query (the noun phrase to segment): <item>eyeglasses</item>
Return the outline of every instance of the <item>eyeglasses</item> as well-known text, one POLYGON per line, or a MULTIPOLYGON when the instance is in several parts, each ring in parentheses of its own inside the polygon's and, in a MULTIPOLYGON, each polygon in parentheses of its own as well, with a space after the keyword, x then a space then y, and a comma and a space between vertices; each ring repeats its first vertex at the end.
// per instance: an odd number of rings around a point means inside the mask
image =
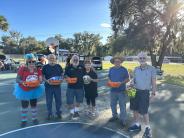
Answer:
POLYGON ((80 61, 77 59, 72 60, 75 62, 76 62, 80 61))
POLYGON ((36 61, 28 61, 28 63, 36 63, 36 61))
POLYGON ((145 60, 147 58, 143 57, 139 57, 139 59, 145 60))

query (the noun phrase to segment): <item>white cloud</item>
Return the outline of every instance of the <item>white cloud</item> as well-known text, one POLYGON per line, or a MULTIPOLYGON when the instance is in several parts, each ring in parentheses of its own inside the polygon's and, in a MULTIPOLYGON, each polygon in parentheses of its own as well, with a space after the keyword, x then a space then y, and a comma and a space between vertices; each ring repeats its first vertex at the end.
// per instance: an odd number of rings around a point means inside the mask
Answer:
POLYGON ((106 28, 111 28, 111 25, 107 23, 101 23, 101 27, 106 28))

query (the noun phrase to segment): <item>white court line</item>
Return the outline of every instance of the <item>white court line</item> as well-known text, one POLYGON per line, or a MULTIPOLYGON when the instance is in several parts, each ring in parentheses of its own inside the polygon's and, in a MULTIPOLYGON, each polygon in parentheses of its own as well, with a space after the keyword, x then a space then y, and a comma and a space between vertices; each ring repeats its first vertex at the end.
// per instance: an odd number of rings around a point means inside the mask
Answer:
POLYGON ((15 83, 0 83, 0 87, 3 86, 15 85, 15 83))
MULTIPOLYGON (((91 126, 96 126, 94 124, 79 122, 57 122, 53 123, 48 123, 32 126, 28 127, 15 130, 11 131, 1 134, 0 133, 0 137, 3 136, 7 135, 8 134, 9 134, 23 130, 32 128, 36 127, 47 126, 45 125, 59 124, 65 124, 63 123, 68 124, 75 124, 73 123, 78 124, 83 124, 91 126)), ((119 134, 127 138, 128 138, 130 137, 118 131, 116 131, 110 128, 106 127, 101 127, 108 130, 119 134)))

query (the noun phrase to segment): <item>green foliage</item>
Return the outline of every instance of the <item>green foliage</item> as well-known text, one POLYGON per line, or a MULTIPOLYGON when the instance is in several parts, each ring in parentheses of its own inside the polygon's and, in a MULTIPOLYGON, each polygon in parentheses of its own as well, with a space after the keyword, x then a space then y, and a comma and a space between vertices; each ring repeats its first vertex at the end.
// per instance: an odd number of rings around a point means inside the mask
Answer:
POLYGON ((0 16, 0 30, 5 31, 7 31, 9 26, 9 25, 6 18, 4 16, 0 16))
POLYGON ((178 42, 178 46, 181 44, 184 36, 181 30, 184 26, 184 15, 180 13, 184 10, 184 3, 180 0, 169 0, 165 1, 161 0, 123 0, 111 0, 110 7, 111 11, 112 27, 116 36, 120 36, 125 33, 128 41, 127 42, 131 44, 126 46, 129 47, 150 52, 152 63, 155 66, 162 66, 163 60, 169 48, 173 47, 174 50, 178 42), (159 56, 158 60, 156 59, 156 55, 159 56))

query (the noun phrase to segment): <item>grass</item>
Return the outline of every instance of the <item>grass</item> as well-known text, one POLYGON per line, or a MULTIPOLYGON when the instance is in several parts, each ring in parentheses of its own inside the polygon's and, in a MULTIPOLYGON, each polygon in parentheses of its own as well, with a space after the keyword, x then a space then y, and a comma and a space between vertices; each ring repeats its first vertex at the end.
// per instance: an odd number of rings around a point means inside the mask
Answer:
MULTIPOLYGON (((184 64, 163 64, 162 70, 164 71, 164 80, 160 82, 164 83, 167 83, 177 85, 184 87, 184 64)), ((133 69, 140 64, 137 64, 139 63, 134 62, 124 62, 122 65, 128 69, 134 70, 133 69)), ((113 66, 110 62, 104 62, 103 64, 103 68, 106 69, 108 69, 113 66)))
POLYGON ((168 75, 164 77, 163 83, 167 83, 176 85, 184 87, 184 76, 174 76, 168 75))
MULTIPOLYGON (((162 70, 164 71, 164 80, 161 82, 173 84, 177 85, 182 86, 184 87, 184 64, 163 64, 162 70)), ((128 69, 133 70, 137 66, 139 66, 138 62, 124 62, 122 65, 128 69)), ((114 65, 112 64, 108 61, 104 61, 103 64, 103 69, 107 70, 108 69, 114 65)), ((16 61, 20 61, 23 62, 23 60, 21 59, 16 59, 16 61)), ((61 66, 64 67, 65 65, 65 63, 61 63, 61 66)))

